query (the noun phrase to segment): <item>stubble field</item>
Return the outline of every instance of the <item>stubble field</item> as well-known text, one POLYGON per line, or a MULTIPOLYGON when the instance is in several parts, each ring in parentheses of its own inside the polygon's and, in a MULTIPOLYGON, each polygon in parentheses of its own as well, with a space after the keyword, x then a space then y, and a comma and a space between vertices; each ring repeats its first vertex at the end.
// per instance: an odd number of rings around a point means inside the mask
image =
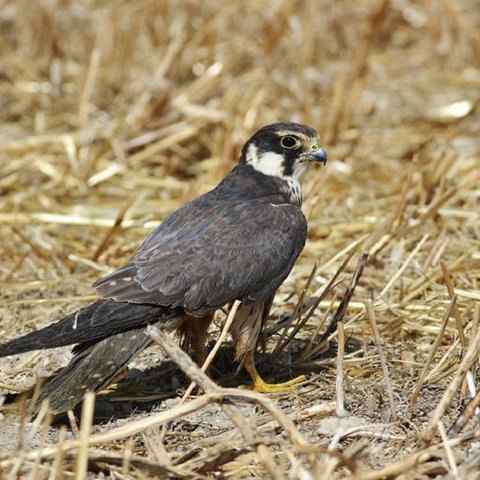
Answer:
MULTIPOLYGON (((308 378, 291 393, 264 395, 231 388, 249 382, 245 373, 236 371, 229 338, 218 351, 210 374, 218 386, 192 392, 184 403, 179 402, 190 382, 157 344, 134 360, 130 375, 98 396, 93 420, 89 420, 90 397, 77 432, 70 422, 42 414, 33 422, 10 398, 69 362, 70 348, 24 354, 0 360, 0 478, 110 478, 114 479, 177 478, 373 479, 480 478, 479 377, 480 327, 480 94, 480 5, 475 0, 409 1, 195 1, 6 1, 0 4, 0 339, 9 339, 52 322, 95 298, 90 283, 124 263, 150 230, 182 203, 214 187, 236 163, 241 146, 256 129, 270 122, 289 120, 310 124, 319 131, 330 160, 325 168, 311 170, 304 187, 304 211, 309 221, 309 242, 291 274, 276 296, 258 358, 261 372, 270 380, 284 380, 303 373, 308 378), (363 252, 370 255, 344 315, 336 315, 363 252), (338 330, 324 334, 333 318, 340 319, 338 330), (238 408, 232 421, 231 402, 238 408)), ((212 347, 221 331, 225 314, 220 311, 210 335, 212 347)))

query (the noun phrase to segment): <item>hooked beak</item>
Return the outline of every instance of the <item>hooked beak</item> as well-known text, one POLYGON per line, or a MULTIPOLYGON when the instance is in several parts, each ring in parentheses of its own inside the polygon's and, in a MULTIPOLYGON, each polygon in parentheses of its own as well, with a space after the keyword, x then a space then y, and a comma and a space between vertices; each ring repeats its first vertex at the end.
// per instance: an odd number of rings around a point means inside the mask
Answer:
POLYGON ((327 155, 326 151, 322 148, 320 147, 315 150, 303 154, 301 157, 308 160, 323 163, 321 164, 325 165, 327 161, 327 155))

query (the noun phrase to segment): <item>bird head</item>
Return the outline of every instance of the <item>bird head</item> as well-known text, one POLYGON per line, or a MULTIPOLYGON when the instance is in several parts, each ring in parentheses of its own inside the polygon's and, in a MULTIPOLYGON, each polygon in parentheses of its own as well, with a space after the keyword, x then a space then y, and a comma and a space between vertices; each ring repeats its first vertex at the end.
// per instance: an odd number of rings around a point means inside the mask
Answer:
POLYGON ((256 132, 243 147, 240 162, 248 164, 261 173, 290 181, 301 182, 310 164, 316 162, 326 164, 327 156, 321 145, 319 136, 316 130, 304 125, 291 122, 282 122, 265 126, 256 132))

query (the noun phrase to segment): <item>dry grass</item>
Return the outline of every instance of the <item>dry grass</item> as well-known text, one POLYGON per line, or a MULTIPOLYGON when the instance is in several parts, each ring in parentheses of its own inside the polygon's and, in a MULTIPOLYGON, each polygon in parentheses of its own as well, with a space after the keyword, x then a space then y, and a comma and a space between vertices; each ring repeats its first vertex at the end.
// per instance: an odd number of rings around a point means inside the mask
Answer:
MULTIPOLYGON (((0 2, 0 235, 0 338, 11 338, 48 323, 92 299, 91 281, 123 264, 149 229, 182 203, 215 185, 235 163, 241 145, 258 126, 287 118, 313 125, 321 132, 330 158, 327 168, 312 173, 307 182, 304 209, 310 221, 309 245, 277 297, 272 312, 264 368, 270 376, 306 373, 309 378, 292 394, 265 396, 226 387, 240 383, 236 378, 219 387, 209 382, 197 368, 181 366, 204 390, 180 405, 178 397, 187 385, 175 367, 166 363, 155 381, 125 382, 104 396, 112 422, 92 421, 93 398, 86 401, 78 438, 43 414, 32 424, 6 408, 0 421, 0 477, 5 478, 82 478, 87 468, 92 478, 144 479, 154 477, 191 478, 405 478, 479 478, 480 235, 480 123, 478 107, 480 80, 480 5, 474 0, 406 1, 269 1, 99 2, 5 0, 0 2), (342 321, 341 335, 357 340, 356 349, 342 344, 343 382, 338 386, 348 416, 336 417, 336 354, 322 353, 328 342, 321 336, 345 294, 358 254, 349 263, 344 261, 355 248, 370 258, 342 321)), ((34 384, 37 374, 49 374, 68 360, 68 348, 0 360, 0 387, 6 394, 34 384)), ((136 361, 143 368, 161 364, 161 349, 153 347, 136 361)), ((216 380, 224 367, 216 361, 216 380)), ((330 345, 338 337, 329 331, 330 345)), ((230 359, 226 349, 217 356, 230 359)))

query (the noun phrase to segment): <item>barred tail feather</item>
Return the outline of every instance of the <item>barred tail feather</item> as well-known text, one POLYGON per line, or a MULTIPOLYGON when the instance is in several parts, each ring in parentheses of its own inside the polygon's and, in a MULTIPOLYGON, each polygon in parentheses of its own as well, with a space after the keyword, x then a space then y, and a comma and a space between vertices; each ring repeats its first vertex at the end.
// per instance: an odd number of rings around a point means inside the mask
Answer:
POLYGON ((41 388, 39 399, 36 406, 39 407, 44 399, 48 399, 51 410, 56 414, 65 412, 72 409, 81 402, 86 391, 98 392, 112 382, 124 369, 134 356, 146 347, 152 341, 143 328, 114 335, 92 345, 81 348, 68 365, 56 374, 47 380, 41 388))

